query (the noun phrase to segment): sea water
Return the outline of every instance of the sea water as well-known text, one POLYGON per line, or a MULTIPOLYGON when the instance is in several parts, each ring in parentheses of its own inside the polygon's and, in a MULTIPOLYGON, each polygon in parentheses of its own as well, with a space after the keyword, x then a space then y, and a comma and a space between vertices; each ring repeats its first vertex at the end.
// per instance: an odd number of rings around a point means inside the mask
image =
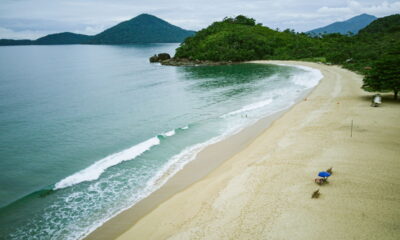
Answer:
POLYGON ((172 67, 149 63, 148 58, 156 53, 167 52, 173 55, 178 44, 148 44, 142 45, 96 46, 89 45, 27 46, 0 47, 0 239, 80 239, 109 219, 147 196, 160 187, 187 163, 195 158, 196 154, 207 146, 228 137, 262 118, 292 106, 301 94, 315 86, 322 77, 318 70, 302 67, 254 64, 240 64, 221 66, 172 67))

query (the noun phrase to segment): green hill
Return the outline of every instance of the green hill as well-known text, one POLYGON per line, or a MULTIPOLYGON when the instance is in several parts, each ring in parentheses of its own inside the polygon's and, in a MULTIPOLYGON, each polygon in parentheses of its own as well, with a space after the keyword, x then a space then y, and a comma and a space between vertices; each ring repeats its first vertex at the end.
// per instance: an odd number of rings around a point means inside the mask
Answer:
MULTIPOLYGON (((345 38, 338 44, 342 44, 344 48, 340 49, 343 55, 347 55, 346 59, 353 59, 349 62, 344 62, 343 65, 351 69, 363 71, 364 67, 370 67, 375 62, 379 60, 383 55, 391 53, 400 47, 400 15, 397 14, 377 19, 353 37, 345 38)), ((341 47, 338 45, 337 49, 341 47)))
POLYGON ((399 15, 394 15, 378 19, 372 23, 358 34, 353 36, 344 35, 336 33, 313 37, 304 33, 297 33, 289 29, 282 32, 276 31, 255 23, 254 19, 241 16, 234 18, 226 18, 222 21, 213 23, 208 27, 200 31, 193 36, 186 39, 176 51, 175 59, 205 60, 214 61, 241 61, 263 59, 300 60, 323 61, 342 65, 350 69, 362 72, 382 55, 391 51, 396 45, 400 47, 399 15), (380 29, 379 31, 373 29, 380 29))
POLYGON ((254 19, 240 15, 235 18, 226 18, 220 22, 215 22, 207 28, 201 30, 192 37, 187 38, 176 51, 175 58, 182 58, 202 60, 221 61, 241 61, 261 59, 276 59, 274 58, 287 59, 314 57, 320 55, 318 52, 318 41, 303 33, 298 35, 293 31, 287 30, 280 32, 271 29, 256 23, 254 19))
POLYGON ((319 28, 306 32, 313 35, 334 33, 347 34, 350 32, 354 34, 358 33, 358 31, 362 29, 368 25, 372 22, 377 19, 376 17, 371 15, 366 14, 363 14, 356 16, 345 21, 332 23, 324 27, 319 28))
POLYGON ((51 34, 41 38, 40 38, 33 42, 38 45, 47 45, 66 44, 80 44, 87 43, 92 37, 87 35, 71 33, 72 32, 65 32, 63 33, 51 34))
POLYGON ((377 34, 392 33, 399 32, 400 30, 400 14, 394 14, 396 15, 391 15, 386 17, 380 18, 374 21, 366 27, 359 32, 361 34, 377 34))
POLYGON ((88 42, 92 44, 118 44, 141 43, 158 43, 181 42, 186 38, 193 35, 196 32, 182 29, 154 16, 147 14, 142 14, 128 21, 123 22, 96 35, 88 42))

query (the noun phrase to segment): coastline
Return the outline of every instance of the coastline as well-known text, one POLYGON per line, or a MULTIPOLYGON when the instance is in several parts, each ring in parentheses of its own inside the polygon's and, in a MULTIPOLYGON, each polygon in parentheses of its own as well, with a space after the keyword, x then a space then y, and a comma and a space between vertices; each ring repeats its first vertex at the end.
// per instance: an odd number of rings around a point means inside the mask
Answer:
POLYGON ((165 201, 186 188, 205 177, 215 169, 219 167, 222 163, 242 150, 256 138, 260 133, 260 129, 266 129, 277 119, 283 114, 291 108, 278 112, 272 115, 259 120, 254 124, 227 138, 206 147, 198 153, 195 159, 186 164, 183 168, 168 180, 165 184, 145 198, 140 201, 133 206, 123 211, 107 221, 101 226, 84 238, 86 240, 101 240, 114 239, 118 237, 130 228, 130 227, 165 201), (236 149, 233 151, 221 151, 218 149, 232 149, 236 149))
MULTIPOLYGON (((306 239, 397 239, 400 235, 398 224, 400 220, 399 201, 400 203, 399 167, 396 156, 400 155, 400 129, 396 121, 399 117, 398 103, 389 101, 380 108, 370 108, 369 103, 369 94, 361 91, 361 76, 338 67, 304 62, 282 61, 257 61, 257 63, 279 63, 301 65, 318 68, 325 76, 304 102, 303 100, 284 113, 258 136, 254 136, 247 144, 241 144, 237 154, 232 154, 232 148, 221 147, 215 152, 230 152, 233 156, 222 162, 202 178, 157 204, 147 209, 148 213, 137 221, 125 221, 119 216, 108 222, 113 229, 118 228, 118 217, 125 226, 130 225, 130 229, 117 238, 119 239, 291 239, 295 238, 306 239), (312 181, 317 172, 333 166, 334 173, 328 185, 319 187, 321 192, 321 199, 313 200, 309 197, 318 186, 312 181), (354 120, 354 135, 350 137, 350 123, 354 120)), ((181 172, 189 175, 197 172, 195 166, 191 172, 186 168, 181 172)), ((106 225, 98 229, 107 234, 106 225)))
MULTIPOLYGON (((238 132, 218 142, 209 145, 199 152, 195 159, 188 163, 162 186, 147 197, 141 200, 133 206, 124 210, 104 223, 82 239, 89 240, 102 240, 115 239, 129 229, 135 223, 162 203, 179 192, 205 177, 211 172, 220 166, 224 162, 247 147, 252 142, 275 121, 310 94, 316 87, 312 87, 301 94, 296 100, 294 104, 286 109, 282 110, 260 119, 254 123, 242 129, 238 132), (222 151, 218 149, 229 149, 229 151, 222 151)), ((274 64, 272 61, 268 64, 274 64)))

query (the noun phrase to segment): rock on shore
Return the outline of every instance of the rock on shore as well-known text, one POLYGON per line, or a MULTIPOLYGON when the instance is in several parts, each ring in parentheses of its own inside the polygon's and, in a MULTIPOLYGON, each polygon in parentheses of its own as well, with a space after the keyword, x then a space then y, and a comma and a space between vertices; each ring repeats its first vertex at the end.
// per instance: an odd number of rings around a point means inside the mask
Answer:
POLYGON ((149 61, 152 63, 158 62, 162 64, 162 65, 175 66, 199 66, 199 65, 209 66, 224 65, 233 64, 236 62, 228 61, 219 61, 217 62, 205 60, 195 60, 183 58, 179 59, 177 58, 171 58, 169 54, 167 53, 160 53, 149 58, 149 61))
POLYGON ((149 61, 152 63, 157 62, 161 62, 172 58, 170 56, 168 53, 160 53, 160 54, 152 56, 153 57, 150 57, 149 61))

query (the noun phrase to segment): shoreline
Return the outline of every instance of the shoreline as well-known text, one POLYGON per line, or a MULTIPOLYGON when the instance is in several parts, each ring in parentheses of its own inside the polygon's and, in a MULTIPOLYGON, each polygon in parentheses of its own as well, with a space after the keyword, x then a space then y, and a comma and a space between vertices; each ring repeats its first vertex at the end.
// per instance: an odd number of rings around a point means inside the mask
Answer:
MULTIPOLYGON (((238 132, 220 141, 207 146, 198 153, 195 159, 186 164, 184 167, 168 180, 165 184, 145 198, 141 200, 134 205, 124 210, 105 222, 99 227, 87 235, 82 239, 89 240, 115 239, 122 234, 143 217, 169 198, 205 177, 227 160, 244 149, 274 122, 300 102, 312 92, 316 87, 316 85, 301 94, 296 100, 294 104, 287 108, 257 120, 255 123, 245 127, 238 132), (234 151, 220 152, 218 148, 227 149, 235 149, 234 151)), ((274 64, 273 61, 267 64, 274 64)))
MULTIPOLYGON (((252 61, 256 63, 278 63, 308 66, 319 69, 324 76, 317 87, 302 101, 294 105, 247 145, 242 145, 238 152, 214 169, 204 177, 170 197, 153 208, 135 223, 126 221, 130 228, 117 238, 118 240, 139 239, 305 239, 398 239, 400 235, 398 224, 400 220, 400 165, 397 160, 400 155, 400 127, 397 122, 400 117, 400 106, 398 101, 391 100, 392 95, 384 95, 382 107, 370 108, 370 94, 360 90, 362 80, 361 76, 337 66, 330 66, 314 63, 290 61, 252 61), (333 166, 333 174, 326 185, 318 186, 313 181, 317 173, 333 166), (311 199, 311 193, 318 188, 322 191, 319 199, 311 199), (354 121, 354 129, 350 124, 354 121)), ((232 148, 220 146, 219 152, 232 152, 232 148)), ((112 228, 118 227, 115 223, 112 228)))

